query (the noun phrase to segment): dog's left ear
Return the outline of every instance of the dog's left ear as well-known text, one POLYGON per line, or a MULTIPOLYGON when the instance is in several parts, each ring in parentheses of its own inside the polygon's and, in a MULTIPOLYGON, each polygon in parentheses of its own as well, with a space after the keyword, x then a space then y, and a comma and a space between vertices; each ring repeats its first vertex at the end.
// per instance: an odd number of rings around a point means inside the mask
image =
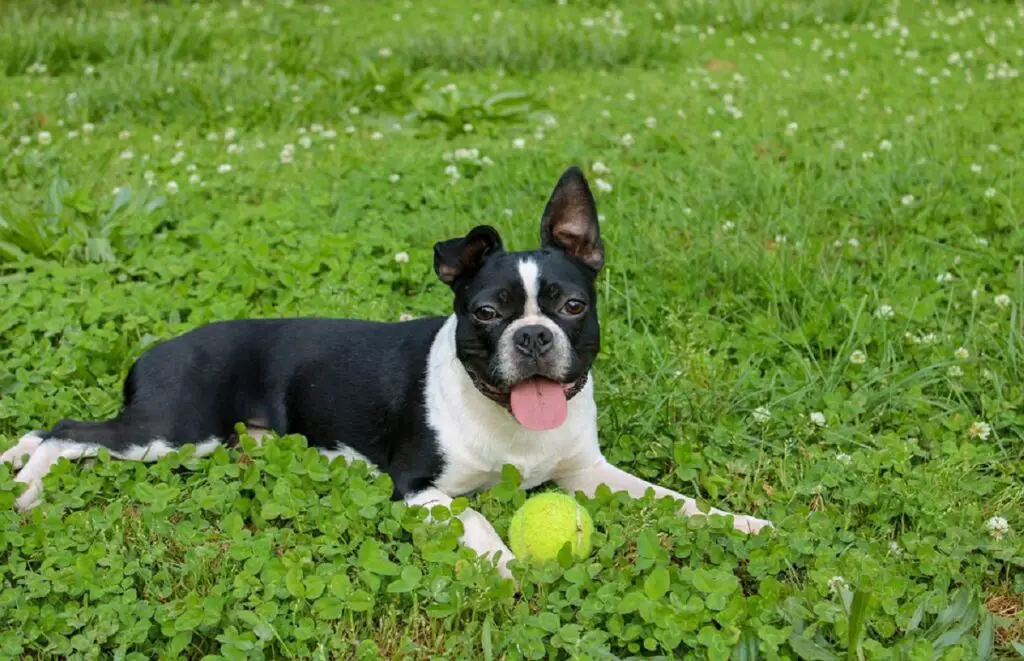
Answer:
POLYGON ((574 165, 562 174, 545 208, 541 222, 541 242, 543 247, 555 247, 580 260, 596 272, 604 266, 604 247, 600 235, 595 201, 582 171, 574 165))
POLYGON ((503 249, 502 239, 493 227, 481 225, 473 229, 465 236, 436 243, 434 247, 434 269, 439 279, 451 287, 461 277, 471 275, 479 270, 487 256, 503 249))

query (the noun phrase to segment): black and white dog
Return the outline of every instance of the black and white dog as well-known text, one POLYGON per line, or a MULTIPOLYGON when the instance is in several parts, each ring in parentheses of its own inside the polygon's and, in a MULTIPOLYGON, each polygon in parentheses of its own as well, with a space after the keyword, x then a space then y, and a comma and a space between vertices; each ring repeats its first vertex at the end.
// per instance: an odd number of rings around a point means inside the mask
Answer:
MULTIPOLYGON (((226 321, 207 325, 153 347, 134 363, 124 384, 124 407, 115 419, 99 422, 63 420, 47 432, 30 432, 0 458, 21 468, 15 479, 28 486, 15 503, 22 510, 33 507, 41 497, 43 477, 60 458, 94 457, 102 447, 121 459, 153 461, 189 442, 203 456, 232 436, 235 423, 244 421, 251 429, 303 435, 325 455, 364 460, 393 478, 394 497, 416 505, 449 505, 454 497, 494 486, 505 463, 518 467, 526 489, 553 480, 560 488, 592 497, 600 483, 640 498, 648 490, 680 501, 683 515, 702 515, 693 499, 647 482, 609 464, 599 448, 591 366, 600 347, 595 280, 605 261, 595 202, 582 172, 573 166, 562 175, 542 214, 540 250, 508 253, 495 229, 480 225, 464 236, 435 244, 434 271, 454 292, 454 315, 396 323, 306 318, 226 321)), ((488 521, 476 511, 466 510, 460 516, 464 526, 463 544, 495 560, 503 576, 513 555, 488 521)), ((754 533, 771 523, 750 516, 734 515, 734 528, 754 533)))

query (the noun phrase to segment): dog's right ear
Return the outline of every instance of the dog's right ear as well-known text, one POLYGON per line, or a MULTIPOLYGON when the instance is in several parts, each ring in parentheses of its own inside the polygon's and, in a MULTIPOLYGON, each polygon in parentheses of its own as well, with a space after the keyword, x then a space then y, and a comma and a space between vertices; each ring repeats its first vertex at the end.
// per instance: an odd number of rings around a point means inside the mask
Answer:
POLYGON ((436 243, 434 247, 434 268, 439 280, 452 287, 459 278, 473 274, 479 270, 488 255, 503 250, 502 241, 497 231, 489 226, 482 225, 473 229, 464 237, 456 238, 436 243))

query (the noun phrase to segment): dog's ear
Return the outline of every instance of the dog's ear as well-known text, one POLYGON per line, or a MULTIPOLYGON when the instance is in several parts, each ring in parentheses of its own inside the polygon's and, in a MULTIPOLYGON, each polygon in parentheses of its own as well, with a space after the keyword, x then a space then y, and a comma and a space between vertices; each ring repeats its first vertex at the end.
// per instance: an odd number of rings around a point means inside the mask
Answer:
POLYGON ((450 287, 461 277, 474 274, 481 267, 486 257, 503 249, 502 239, 493 227, 481 225, 473 229, 464 237, 456 238, 436 243, 434 247, 434 269, 439 279, 450 287))
POLYGON ((541 222, 541 242, 543 247, 555 247, 580 260, 596 272, 604 265, 604 247, 600 235, 595 201, 582 171, 574 165, 562 174, 545 208, 541 222))

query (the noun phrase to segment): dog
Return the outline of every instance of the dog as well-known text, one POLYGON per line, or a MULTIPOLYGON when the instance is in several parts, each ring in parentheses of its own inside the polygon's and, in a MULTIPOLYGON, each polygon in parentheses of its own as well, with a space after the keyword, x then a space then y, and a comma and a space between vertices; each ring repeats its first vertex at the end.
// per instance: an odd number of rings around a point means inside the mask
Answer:
MULTIPOLYGON (((773 524, 765 520, 715 509, 703 513, 692 498, 643 480, 607 462, 599 446, 592 365, 601 348, 595 282, 606 258, 594 199, 583 172, 574 166, 563 172, 545 206, 540 223, 540 248, 524 252, 507 252, 497 231, 487 224, 434 246, 434 272, 453 292, 452 314, 394 323, 318 318, 257 319, 214 322, 152 347, 133 364, 123 384, 123 409, 114 419, 96 422, 64 419, 49 430, 29 432, 0 457, 20 469, 14 480, 27 486, 15 503, 20 511, 36 506, 42 496, 42 479, 59 459, 94 457, 102 448, 119 459, 154 461, 190 442, 199 457, 210 453, 232 436, 235 423, 244 422, 254 433, 301 434, 324 455, 364 461, 393 479, 393 498, 417 506, 451 505, 453 498, 489 488, 498 482, 504 463, 516 466, 526 490, 550 481, 567 491, 593 497, 600 484, 638 498, 652 489, 655 496, 675 498, 683 515, 731 515, 735 529, 752 534, 773 524)), ((464 529, 460 542, 493 562, 501 575, 508 577, 512 553, 486 518, 469 508, 459 513, 464 529)))

